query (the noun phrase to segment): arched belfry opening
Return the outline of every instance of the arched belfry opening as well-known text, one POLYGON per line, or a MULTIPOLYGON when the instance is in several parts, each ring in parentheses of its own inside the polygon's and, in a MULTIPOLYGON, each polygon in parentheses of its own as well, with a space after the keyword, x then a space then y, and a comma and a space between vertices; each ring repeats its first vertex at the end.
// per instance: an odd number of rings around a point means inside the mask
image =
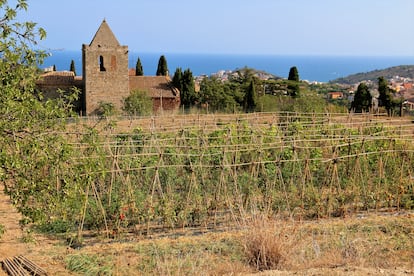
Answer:
POLYGON ((90 44, 84 44, 82 48, 83 60, 83 71, 84 89, 83 93, 84 105, 83 110, 86 115, 94 115, 102 103, 113 103, 116 109, 121 110, 123 106, 123 99, 129 96, 128 56, 128 46, 121 46, 114 34, 105 20, 104 20, 98 29, 90 44))
POLYGON ((105 72, 106 70, 104 63, 104 58, 101 54, 99 57, 99 64, 100 72, 105 72))

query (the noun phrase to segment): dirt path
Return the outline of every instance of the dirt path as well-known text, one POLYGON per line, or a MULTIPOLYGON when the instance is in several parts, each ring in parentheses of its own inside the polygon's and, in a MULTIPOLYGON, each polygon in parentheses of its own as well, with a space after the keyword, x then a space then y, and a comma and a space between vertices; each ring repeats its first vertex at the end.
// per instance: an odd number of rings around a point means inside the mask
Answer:
MULTIPOLYGON (((19 224, 19 220, 21 219, 21 214, 17 212, 16 208, 11 204, 10 199, 4 192, 4 186, 0 184, 0 224, 4 226, 5 233, 2 236, 0 240, 0 260, 18 255, 27 255, 28 249, 26 245, 21 242, 23 232, 19 224)), ((0 271, 0 275, 6 275, 1 269, 0 271)))
MULTIPOLYGON (((56 248, 56 242, 45 237, 39 236, 34 236, 30 238, 30 241, 25 242, 23 238, 27 236, 19 225, 19 221, 22 217, 21 215, 12 204, 9 197, 4 192, 4 185, 0 184, 0 224, 4 226, 5 232, 0 239, 0 261, 9 258, 20 255, 23 255, 33 261, 52 275, 69 275, 69 273, 65 270, 61 260, 57 257, 55 259, 44 252, 61 251, 61 248, 56 248)), ((0 276, 6 275, 6 273, 0 268, 0 276)))

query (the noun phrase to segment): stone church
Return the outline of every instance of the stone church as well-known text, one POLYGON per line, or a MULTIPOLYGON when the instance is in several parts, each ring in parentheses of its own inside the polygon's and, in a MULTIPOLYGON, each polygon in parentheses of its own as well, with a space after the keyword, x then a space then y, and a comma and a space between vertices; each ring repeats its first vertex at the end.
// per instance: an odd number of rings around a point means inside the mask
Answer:
POLYGON ((170 77, 166 76, 135 76, 134 70, 129 70, 128 65, 128 46, 124 46, 120 44, 105 20, 104 19, 89 45, 84 44, 82 47, 82 64, 83 72, 82 77, 77 77, 73 72, 63 71, 48 72, 42 75, 37 84, 38 89, 43 92, 46 97, 55 97, 58 89, 66 91, 73 87, 75 87, 81 90, 81 96, 77 108, 82 115, 93 115, 97 114, 98 109, 102 103, 112 103, 118 112, 122 110, 124 99, 130 95, 130 92, 135 90, 146 91, 153 101, 153 112, 158 113, 165 111, 168 112, 175 112, 179 110, 180 102, 180 94, 179 90, 172 86, 170 77))

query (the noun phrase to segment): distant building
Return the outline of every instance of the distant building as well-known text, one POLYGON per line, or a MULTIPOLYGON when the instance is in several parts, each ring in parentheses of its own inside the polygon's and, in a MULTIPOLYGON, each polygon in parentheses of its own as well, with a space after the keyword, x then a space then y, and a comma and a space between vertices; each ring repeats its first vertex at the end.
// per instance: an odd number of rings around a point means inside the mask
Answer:
POLYGON ((48 72, 42 75, 40 79, 37 83, 38 90, 42 91, 46 97, 56 97, 59 89, 66 91, 70 90, 70 88, 75 87, 81 90, 81 97, 78 106, 79 111, 85 115, 95 115, 97 111, 102 103, 112 103, 117 110, 122 110, 124 99, 129 96, 131 91, 136 90, 146 91, 153 100, 153 108, 154 112, 159 112, 164 111, 175 112, 179 110, 180 102, 180 91, 172 86, 170 77, 148 76, 135 76, 134 70, 128 70, 128 46, 121 46, 106 21, 104 20, 101 24, 90 44, 82 46, 82 59, 83 73, 82 77, 76 77, 73 72, 48 72))
POLYGON ((343 92, 329 92, 328 95, 328 99, 336 100, 337 99, 343 99, 344 97, 344 96, 343 92))

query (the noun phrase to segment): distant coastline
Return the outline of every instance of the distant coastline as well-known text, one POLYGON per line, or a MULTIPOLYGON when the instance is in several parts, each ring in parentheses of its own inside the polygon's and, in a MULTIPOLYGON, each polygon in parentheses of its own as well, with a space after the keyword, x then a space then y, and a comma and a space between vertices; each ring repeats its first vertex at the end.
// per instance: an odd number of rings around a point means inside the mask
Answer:
MULTIPOLYGON (((205 75, 210 75, 221 70, 233 70, 237 68, 249 67, 264 71, 285 78, 287 77, 290 67, 295 66, 299 69, 300 79, 321 82, 326 82, 353 74, 362 73, 385 68, 402 65, 414 65, 414 56, 408 57, 399 56, 389 57, 340 56, 309 56, 247 55, 211 54, 145 53, 130 52, 129 68, 134 68, 138 56, 141 60, 145 75, 155 75, 159 57, 163 54, 166 56, 171 76, 177 67, 181 67, 183 69, 190 68, 194 76, 205 75)), ((57 70, 69 70, 70 63, 72 59, 75 61, 76 69, 78 75, 82 75, 82 56, 81 51, 53 51, 51 56, 47 58, 41 68, 44 68, 56 65, 57 70)))

